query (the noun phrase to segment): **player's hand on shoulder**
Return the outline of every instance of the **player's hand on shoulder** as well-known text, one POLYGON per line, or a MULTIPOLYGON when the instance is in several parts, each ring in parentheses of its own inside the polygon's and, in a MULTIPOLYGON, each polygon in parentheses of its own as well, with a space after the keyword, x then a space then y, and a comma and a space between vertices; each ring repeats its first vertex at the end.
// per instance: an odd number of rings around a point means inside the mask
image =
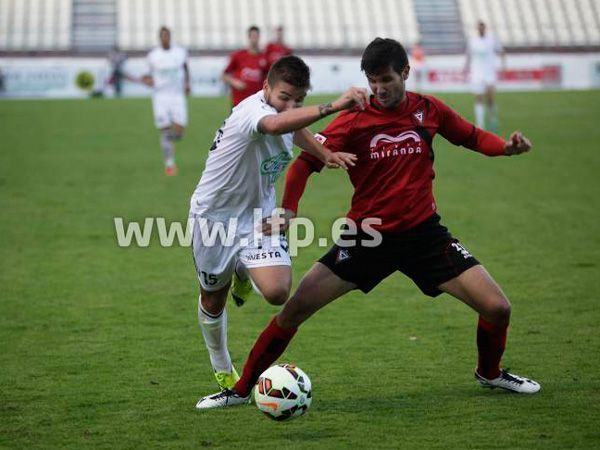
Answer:
POLYGON ((355 163, 357 158, 354 154, 343 152, 330 152, 325 162, 328 168, 342 168, 345 170, 356 165, 355 163))
POLYGON ((509 156, 524 153, 530 151, 532 146, 530 141, 519 131, 514 131, 510 136, 508 140, 505 145, 505 154, 509 156))
POLYGON ((338 111, 351 108, 357 106, 363 109, 368 102, 368 97, 367 90, 364 88, 352 87, 345 92, 336 100, 332 102, 332 106, 334 110, 338 111))

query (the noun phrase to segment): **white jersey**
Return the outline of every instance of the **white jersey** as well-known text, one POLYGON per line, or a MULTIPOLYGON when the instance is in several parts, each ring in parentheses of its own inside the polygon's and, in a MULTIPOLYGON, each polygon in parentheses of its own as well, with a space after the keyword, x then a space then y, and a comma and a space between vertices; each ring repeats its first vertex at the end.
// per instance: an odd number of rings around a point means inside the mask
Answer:
POLYGON ((188 55, 185 49, 176 45, 172 45, 167 51, 161 47, 157 47, 150 51, 147 57, 150 73, 154 80, 153 95, 183 95, 185 87, 185 79, 184 66, 187 62, 188 55))
POLYGON ((263 218, 270 216, 276 205, 275 182, 293 157, 293 133, 281 135, 266 135, 259 132, 257 128, 259 122, 263 117, 277 113, 276 109, 267 103, 262 90, 247 98, 236 106, 217 132, 208 156, 203 174, 191 198, 190 216, 205 217, 214 221, 227 223, 230 218, 238 218, 237 236, 252 234, 254 227, 254 208, 261 208, 263 218))
POLYGON ((484 73, 496 70, 496 57, 497 53, 501 52, 502 48, 498 40, 490 33, 486 33, 486 35, 482 37, 478 35, 471 38, 469 42, 467 51, 468 51, 471 61, 471 71, 474 72, 484 73))

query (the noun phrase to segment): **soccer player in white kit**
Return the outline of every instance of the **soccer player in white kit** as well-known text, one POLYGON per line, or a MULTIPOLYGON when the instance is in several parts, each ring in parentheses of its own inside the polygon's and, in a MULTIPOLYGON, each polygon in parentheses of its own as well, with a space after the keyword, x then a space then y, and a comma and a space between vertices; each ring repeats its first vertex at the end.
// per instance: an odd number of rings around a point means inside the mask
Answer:
POLYGON ((475 119, 476 125, 480 128, 489 130, 496 133, 498 125, 497 116, 497 109, 495 101, 495 86, 497 81, 496 68, 497 55, 502 55, 502 64, 504 67, 504 52, 502 46, 493 34, 486 32, 486 25, 483 21, 479 21, 477 27, 477 35, 470 39, 467 46, 467 55, 465 67, 465 72, 470 74, 470 79, 472 91, 475 95, 475 119), (486 108, 487 111, 489 127, 486 127, 486 108))
POLYGON ((193 220, 192 248, 200 289, 198 308, 199 322, 217 382, 221 388, 231 388, 238 379, 227 346, 227 315, 225 305, 232 278, 250 279, 255 287, 270 304, 281 305, 288 299, 291 283, 291 264, 285 237, 270 229, 270 219, 276 207, 275 182, 293 157, 292 150, 294 144, 314 155, 331 167, 346 168, 353 163, 355 156, 347 153, 333 153, 320 144, 305 127, 332 113, 366 103, 366 89, 351 88, 335 101, 324 105, 302 107, 303 102, 310 85, 310 70, 301 59, 295 56, 285 56, 271 67, 262 89, 239 103, 217 131, 207 159, 204 171, 191 199, 190 216, 193 220), (210 235, 215 236, 221 230, 221 237, 211 241, 210 235))
POLYGON ((175 161, 175 142, 182 138, 187 125, 188 117, 186 97, 190 92, 190 76, 187 62, 188 58, 187 51, 182 47, 171 44, 171 33, 169 29, 163 26, 159 30, 160 45, 149 52, 147 59, 149 74, 142 77, 142 82, 153 88, 152 101, 155 125, 160 131, 160 141, 165 167, 165 175, 174 176, 177 172, 175 161))

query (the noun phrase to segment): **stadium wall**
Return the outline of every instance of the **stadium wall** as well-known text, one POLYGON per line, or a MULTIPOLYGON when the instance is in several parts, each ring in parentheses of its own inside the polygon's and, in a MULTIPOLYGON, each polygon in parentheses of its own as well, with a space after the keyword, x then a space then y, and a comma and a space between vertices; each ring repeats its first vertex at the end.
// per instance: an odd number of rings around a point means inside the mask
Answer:
MULTIPOLYGON (((86 98, 93 92, 111 96, 112 88, 108 85, 109 73, 108 62, 102 58, 1 58, 0 63, 0 96, 4 98, 86 98), (76 81, 81 72, 88 72, 93 75, 94 83, 87 91, 78 87, 76 81)), ((499 70, 499 90, 586 89, 600 88, 600 53, 568 54, 541 54, 507 54, 507 70, 499 70)), ((366 81, 359 69, 359 57, 349 56, 305 56, 312 71, 313 94, 326 94, 339 92, 351 85, 366 86, 366 81)), ((421 89, 425 91, 446 92, 468 92, 469 84, 463 73, 464 57, 459 55, 430 56, 426 61, 421 89)), ((226 63, 226 58, 221 56, 190 58, 190 69, 192 76, 192 88, 194 96, 217 96, 226 93, 219 76, 226 63)), ((139 97, 149 96, 151 91, 142 85, 126 82, 123 90, 124 96, 139 97)), ((139 76, 145 72, 146 64, 144 58, 132 58, 126 62, 126 72, 134 76, 139 76)), ((415 76, 409 78, 409 89, 415 89, 415 76)))

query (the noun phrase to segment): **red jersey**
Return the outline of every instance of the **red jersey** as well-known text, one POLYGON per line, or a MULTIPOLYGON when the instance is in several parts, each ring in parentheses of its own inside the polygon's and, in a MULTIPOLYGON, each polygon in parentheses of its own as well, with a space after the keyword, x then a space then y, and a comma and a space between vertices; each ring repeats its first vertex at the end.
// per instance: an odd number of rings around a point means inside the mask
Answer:
POLYGON ((263 88, 263 83, 266 78, 268 70, 268 63, 265 53, 251 53, 246 49, 242 49, 231 54, 229 63, 223 72, 243 81, 246 85, 246 89, 239 90, 232 88, 232 99, 233 107, 249 96, 255 93, 263 88))
POLYGON ((288 47, 281 43, 273 41, 267 44, 265 51, 269 67, 283 56, 292 55, 292 50, 288 47))
MULTIPOLYGON (((496 135, 477 128, 441 101, 433 97, 407 92, 407 98, 397 108, 390 110, 379 106, 373 96, 364 110, 358 108, 340 113, 316 138, 332 151, 342 151, 355 154, 357 158, 356 165, 349 168, 348 172, 354 191, 350 210, 346 216, 358 223, 368 218, 381 218, 381 224, 372 227, 383 232, 394 232, 407 230, 419 224, 436 212, 436 206, 432 190, 432 181, 434 177, 432 140, 438 133, 455 145, 461 145, 491 156, 504 154, 505 141, 496 135)), ((303 151, 288 171, 284 196, 283 207, 295 211, 310 172, 322 170, 323 162, 303 151)))

